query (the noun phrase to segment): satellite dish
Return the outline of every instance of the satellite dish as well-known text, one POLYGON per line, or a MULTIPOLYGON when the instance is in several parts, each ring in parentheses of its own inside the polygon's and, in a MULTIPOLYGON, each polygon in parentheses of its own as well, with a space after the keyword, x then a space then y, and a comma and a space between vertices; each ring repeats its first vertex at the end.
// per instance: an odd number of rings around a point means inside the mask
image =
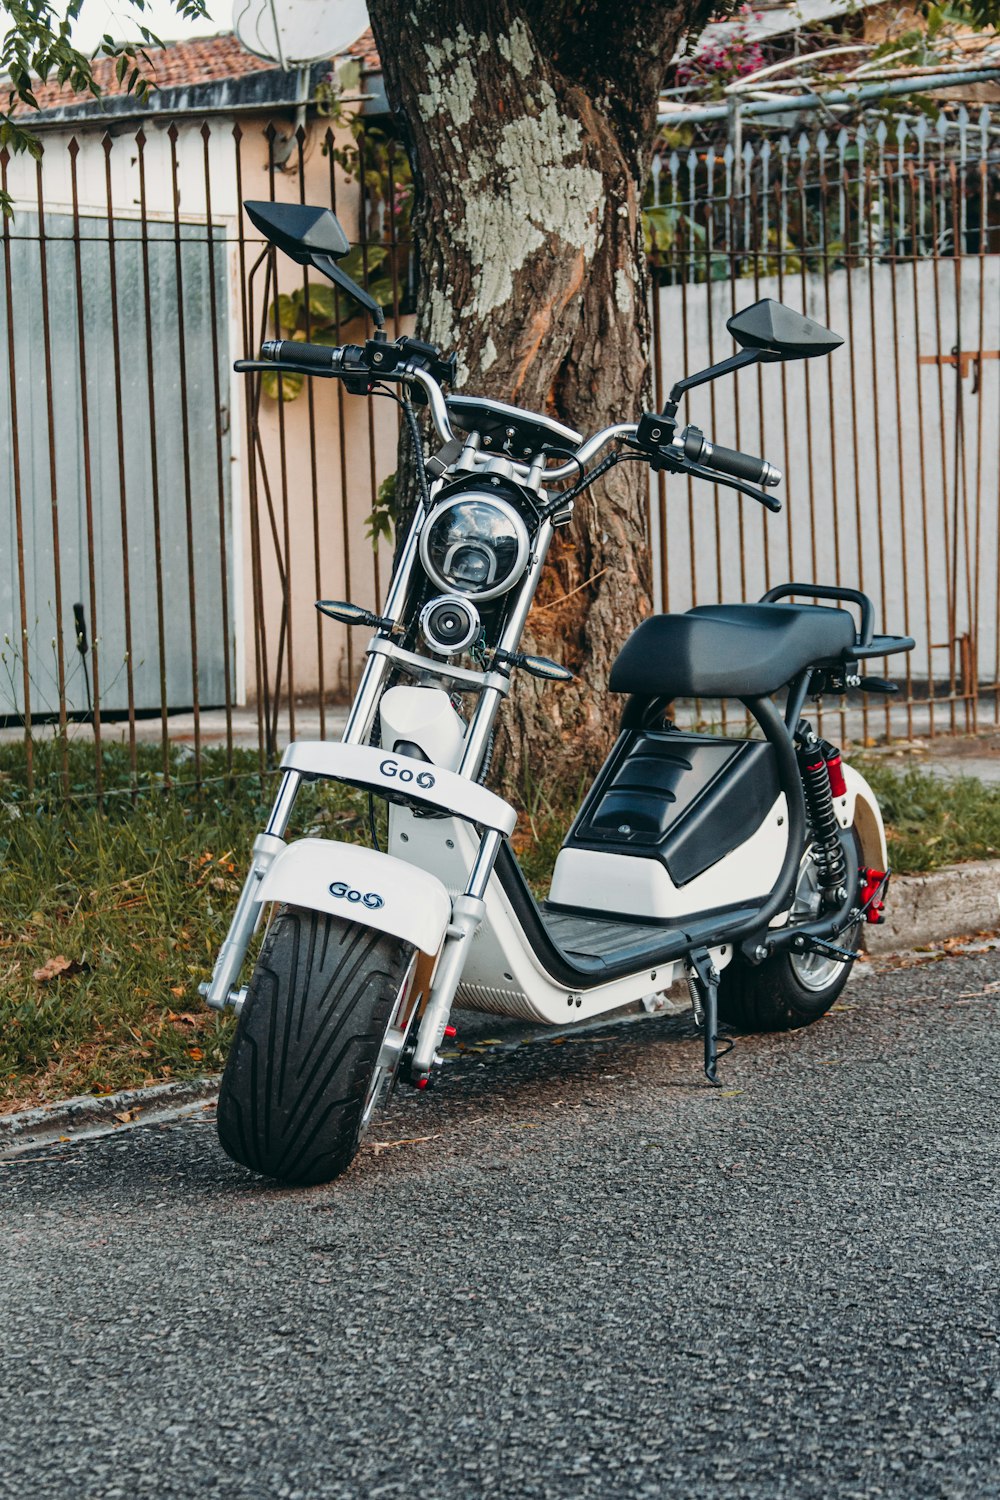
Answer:
POLYGON ((365 0, 234 0, 233 29, 244 50, 269 61, 276 61, 284 71, 309 63, 326 60, 342 54, 370 25, 365 0))

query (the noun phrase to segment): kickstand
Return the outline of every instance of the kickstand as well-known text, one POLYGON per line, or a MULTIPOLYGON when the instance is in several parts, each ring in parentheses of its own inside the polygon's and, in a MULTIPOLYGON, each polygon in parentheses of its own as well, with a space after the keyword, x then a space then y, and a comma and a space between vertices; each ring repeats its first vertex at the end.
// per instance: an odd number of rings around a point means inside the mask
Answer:
POLYGON ((689 963, 693 973, 693 978, 704 1012, 703 1034, 704 1038, 704 1071, 709 1084, 719 1086, 717 1075, 718 1045, 718 991, 720 975, 707 949, 700 948, 690 951, 689 963))

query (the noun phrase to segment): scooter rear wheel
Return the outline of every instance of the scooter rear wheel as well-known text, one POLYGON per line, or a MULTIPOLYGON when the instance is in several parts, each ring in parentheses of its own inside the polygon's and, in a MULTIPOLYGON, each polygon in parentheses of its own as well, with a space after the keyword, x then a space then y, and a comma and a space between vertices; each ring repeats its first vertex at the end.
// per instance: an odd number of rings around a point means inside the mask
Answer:
MULTIPOLYGON (((741 1031, 780 1031, 802 1027, 819 1019, 831 1008, 849 980, 852 964, 827 955, 781 953, 755 966, 737 957, 722 971, 718 995, 719 1019, 741 1031)), ((810 849, 803 859, 790 920, 809 920, 817 916, 819 890, 815 857, 810 849)), ((842 934, 838 945, 853 949, 859 936, 857 926, 842 934)))
POLYGON ((251 979, 221 1083, 218 1108, 218 1136, 229 1157, 254 1171, 292 1186, 329 1182, 347 1169, 356 1154, 367 1123, 399 1055, 387 1056, 386 1039, 404 1012, 413 966, 413 949, 397 938, 325 913, 289 906, 280 908, 270 926, 251 979))

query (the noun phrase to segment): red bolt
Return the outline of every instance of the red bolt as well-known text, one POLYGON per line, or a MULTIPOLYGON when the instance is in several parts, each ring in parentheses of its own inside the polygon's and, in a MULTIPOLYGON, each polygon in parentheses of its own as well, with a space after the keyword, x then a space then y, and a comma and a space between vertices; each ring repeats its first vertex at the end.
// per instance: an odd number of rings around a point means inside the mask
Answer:
POLYGON ((427 1088, 429 1081, 427 1077, 422 1077, 417 1081, 416 1086, 417 1088, 422 1090, 427 1088))
POLYGON ((457 1035, 457 1028, 453 1025, 446 1025, 443 1034, 444 1038, 449 1039, 454 1039, 457 1035))

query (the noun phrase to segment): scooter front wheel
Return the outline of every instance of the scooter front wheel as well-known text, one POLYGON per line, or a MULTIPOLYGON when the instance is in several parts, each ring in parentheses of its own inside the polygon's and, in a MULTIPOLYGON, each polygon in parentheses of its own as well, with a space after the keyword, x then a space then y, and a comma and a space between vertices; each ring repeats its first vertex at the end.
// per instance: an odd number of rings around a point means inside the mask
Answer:
POLYGON ((368 1121, 394 1071, 406 1035, 408 998, 414 969, 414 949, 397 938, 326 913, 286 905, 277 911, 265 939, 248 989, 220 1087, 217 1134, 227 1155, 251 1170, 290 1185, 309 1185, 331 1180, 345 1171, 355 1156, 368 1121))
MULTIPOLYGON (((787 952, 776 955, 755 966, 737 957, 722 972, 718 995, 719 1019, 741 1031, 779 1031, 801 1027, 821 1018, 831 1007, 849 980, 852 964, 824 954, 796 954, 787 952)), ((816 859, 811 847, 803 858, 789 922, 813 920, 819 913, 821 900, 816 859)), ((842 934, 839 944, 852 949, 859 935, 857 926, 842 934)), ((861 862, 859 853, 854 867, 861 862)))

